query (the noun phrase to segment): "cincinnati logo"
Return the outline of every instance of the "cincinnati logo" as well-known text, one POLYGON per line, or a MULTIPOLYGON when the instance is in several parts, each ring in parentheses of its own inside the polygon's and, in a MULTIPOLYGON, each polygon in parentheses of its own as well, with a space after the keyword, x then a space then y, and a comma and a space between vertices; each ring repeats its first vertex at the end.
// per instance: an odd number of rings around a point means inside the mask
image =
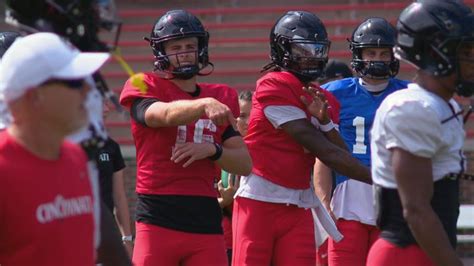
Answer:
POLYGON ((57 195, 54 201, 45 203, 38 206, 36 210, 36 216, 38 221, 43 224, 56 220, 61 219, 87 214, 93 212, 93 205, 91 196, 83 196, 72 198, 66 199, 61 195, 57 195))

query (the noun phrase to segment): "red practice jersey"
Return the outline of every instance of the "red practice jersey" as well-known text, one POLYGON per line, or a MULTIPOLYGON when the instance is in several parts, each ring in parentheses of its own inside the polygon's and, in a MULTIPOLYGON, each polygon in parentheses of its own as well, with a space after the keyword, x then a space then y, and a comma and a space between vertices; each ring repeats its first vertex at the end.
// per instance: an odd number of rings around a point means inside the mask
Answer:
MULTIPOLYGON (((307 189, 310 185, 310 176, 315 160, 315 156, 308 152, 289 135, 280 128, 275 128, 265 116, 264 109, 269 106, 293 106, 298 108, 305 112, 308 122, 312 119, 303 102, 301 101, 300 96, 306 97, 308 101, 312 101, 311 95, 303 90, 303 84, 292 74, 288 72, 270 72, 258 80, 252 103, 252 109, 249 123, 247 136, 244 138, 253 161, 253 167, 252 172, 271 181, 276 184, 293 189, 307 189)), ((312 86, 320 89, 325 95, 330 106, 329 113, 333 122, 338 123, 338 116, 339 104, 332 94, 312 84, 312 86)))
POLYGON ((3 130, 0 134, 0 259, 0 265, 94 265, 94 237, 93 196, 87 166, 87 159, 85 153, 75 144, 65 142, 61 147, 59 160, 47 160, 41 159, 28 151, 15 141, 7 132, 3 130))
MULTIPOLYGON (((229 125, 217 126, 204 115, 200 119, 187 125, 153 128, 145 126, 131 119, 131 127, 137 152, 137 179, 136 192, 144 194, 173 195, 208 196, 213 197, 217 196, 214 186, 214 179, 220 176, 220 169, 213 161, 206 159, 195 161, 186 168, 182 166, 186 160, 179 163, 171 161, 172 150, 176 143, 194 142, 198 143, 209 142, 222 144, 222 134, 229 125)), ((240 113, 236 91, 226 85, 220 84, 198 84, 200 91, 199 95, 193 96, 182 90, 171 82, 152 73, 141 73, 129 79, 126 83, 120 97, 120 103, 128 109, 137 98, 153 98, 163 102, 170 102, 178 100, 193 100, 201 98, 212 97, 225 104, 229 107, 236 118, 240 113)))

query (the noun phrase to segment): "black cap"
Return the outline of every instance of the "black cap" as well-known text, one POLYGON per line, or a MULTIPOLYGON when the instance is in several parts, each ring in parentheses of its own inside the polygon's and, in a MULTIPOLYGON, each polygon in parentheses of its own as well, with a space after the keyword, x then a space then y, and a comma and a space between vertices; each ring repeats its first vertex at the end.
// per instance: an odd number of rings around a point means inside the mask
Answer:
POLYGON ((344 78, 353 77, 353 74, 351 70, 347 64, 339 60, 330 59, 328 62, 325 69, 325 73, 323 77, 320 79, 324 80, 335 79, 340 79, 344 78))

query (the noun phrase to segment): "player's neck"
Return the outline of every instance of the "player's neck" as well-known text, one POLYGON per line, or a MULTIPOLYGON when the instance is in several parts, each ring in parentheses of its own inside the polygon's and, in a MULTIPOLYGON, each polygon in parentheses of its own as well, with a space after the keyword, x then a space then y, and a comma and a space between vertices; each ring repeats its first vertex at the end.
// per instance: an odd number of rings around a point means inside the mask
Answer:
POLYGON ((447 101, 449 101, 454 95, 454 80, 453 76, 436 78, 425 74, 420 72, 415 82, 425 89, 437 95, 447 101))
POLYGON ((186 92, 191 93, 195 91, 196 89, 196 76, 186 80, 178 79, 171 79, 170 81, 172 82, 182 90, 186 92))
POLYGON ((383 84, 387 84, 388 83, 388 79, 373 79, 366 77, 360 79, 366 84, 375 86, 383 84))
POLYGON ((359 84, 365 88, 368 91, 372 93, 378 93, 383 91, 387 88, 389 81, 387 80, 378 80, 378 82, 374 83, 369 83, 364 79, 360 78, 359 80, 359 84))
POLYGON ((64 135, 60 134, 54 134, 54 130, 49 129, 45 128, 36 128, 30 125, 33 123, 13 123, 8 129, 9 134, 22 146, 29 151, 40 158, 47 160, 57 160, 60 155, 60 149, 62 144, 64 140, 64 135))

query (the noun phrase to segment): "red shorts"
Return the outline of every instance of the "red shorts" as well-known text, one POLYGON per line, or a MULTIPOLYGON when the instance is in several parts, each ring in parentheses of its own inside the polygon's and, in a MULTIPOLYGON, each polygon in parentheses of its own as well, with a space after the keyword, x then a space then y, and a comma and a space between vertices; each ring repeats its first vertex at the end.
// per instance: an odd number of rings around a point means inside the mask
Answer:
POLYGON ((311 211, 296 207, 297 206, 264 202, 240 197, 234 201, 233 220, 233 256, 232 265, 253 265, 257 266, 266 265, 278 266, 283 265, 314 266, 316 262, 314 228, 314 224, 311 211))
POLYGON ((228 264, 223 235, 213 234, 200 234, 183 232, 165 228, 159 226, 136 222, 136 236, 132 262, 136 266, 149 266, 160 265, 164 266, 187 265, 185 266, 194 265, 199 266, 204 265, 223 266, 227 266, 228 264))
POLYGON ((319 266, 323 266, 328 265, 328 241, 330 240, 326 240, 318 249, 317 247, 316 256, 316 265, 319 266))
POLYGON ((421 266, 434 266, 434 264, 431 260, 421 248, 417 245, 413 244, 403 248, 397 246, 383 239, 378 239, 374 244, 370 250, 369 255, 367 261, 367 266, 377 266, 381 265, 388 266, 412 265, 421 266))
POLYGON ((339 230, 344 237, 340 242, 336 242, 329 238, 328 253, 329 266, 344 266, 348 265, 355 266, 365 266, 369 250, 373 244, 378 238, 380 231, 374 226, 361 223, 357 221, 338 219, 336 224, 339 230))

